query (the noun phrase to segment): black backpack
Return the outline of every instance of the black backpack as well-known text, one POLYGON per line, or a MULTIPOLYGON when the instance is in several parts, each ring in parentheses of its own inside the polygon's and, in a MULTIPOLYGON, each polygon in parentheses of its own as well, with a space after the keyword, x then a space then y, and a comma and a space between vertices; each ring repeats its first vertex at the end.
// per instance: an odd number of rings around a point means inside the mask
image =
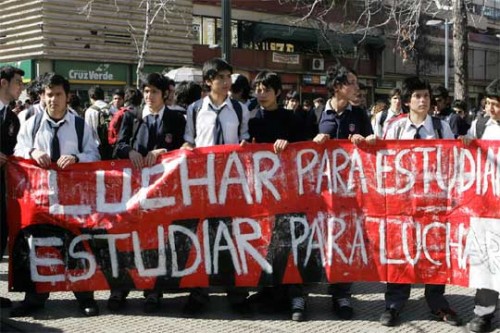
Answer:
MULTIPOLYGON (((79 116, 75 116, 75 130, 77 134, 78 142, 78 147, 79 153, 83 153, 83 138, 84 134, 85 120, 79 116)), ((34 143, 35 137, 40 127, 42 118, 43 117, 43 113, 39 112, 40 113, 36 113, 34 120, 34 126, 32 132, 32 145, 34 145, 34 143)))
POLYGON ((109 105, 105 106, 107 107, 100 108, 94 105, 89 108, 99 112, 97 127, 96 131, 100 142, 99 148, 99 152, 101 156, 101 160, 108 160, 112 159, 113 153, 113 147, 109 144, 108 137, 108 133, 109 125, 112 119, 112 115, 109 111, 109 105))
POLYGON ((477 139, 481 139, 484 134, 486 126, 486 124, 490 118, 489 116, 484 117, 482 116, 481 116, 477 118, 476 127, 476 137, 477 139))
MULTIPOLYGON (((194 133, 193 138, 194 140, 196 137, 196 121, 197 115, 202 106, 203 102, 203 99, 200 99, 192 104, 190 107, 193 109, 191 122, 192 121, 194 133)), ((238 120, 238 138, 239 136, 242 120, 242 116, 243 110, 241 104, 237 100, 231 99, 230 100, 231 102, 234 110, 236 113, 238 120)))

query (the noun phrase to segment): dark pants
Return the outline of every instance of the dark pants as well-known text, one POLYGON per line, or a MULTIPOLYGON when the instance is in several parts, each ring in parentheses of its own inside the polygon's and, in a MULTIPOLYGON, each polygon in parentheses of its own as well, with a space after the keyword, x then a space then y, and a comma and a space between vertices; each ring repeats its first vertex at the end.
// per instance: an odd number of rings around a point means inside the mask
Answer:
MULTIPOLYGON (((385 294, 386 309, 392 308, 400 311, 403 307, 409 298, 411 289, 411 284, 405 284, 387 283, 387 288, 385 294)), ((437 311, 441 309, 449 309, 449 304, 444 296, 445 289, 445 285, 441 285, 425 284, 425 299, 431 311, 437 311)))
MULTIPOLYGON (((26 292, 25 295, 24 300, 23 302, 31 305, 44 306, 46 301, 49 297, 51 293, 42 293, 30 292, 26 292)), ((94 293, 95 292, 92 291, 88 292, 74 292, 75 298, 80 302, 95 298, 94 297, 94 293)))
POLYGON ((490 289, 477 289, 475 297, 475 304, 474 313, 479 316, 486 316, 493 315, 496 310, 499 294, 498 292, 490 289))
POLYGON ((337 283, 333 284, 329 284, 328 291, 330 295, 332 295, 332 300, 337 300, 343 298, 351 298, 351 291, 352 283, 337 283))

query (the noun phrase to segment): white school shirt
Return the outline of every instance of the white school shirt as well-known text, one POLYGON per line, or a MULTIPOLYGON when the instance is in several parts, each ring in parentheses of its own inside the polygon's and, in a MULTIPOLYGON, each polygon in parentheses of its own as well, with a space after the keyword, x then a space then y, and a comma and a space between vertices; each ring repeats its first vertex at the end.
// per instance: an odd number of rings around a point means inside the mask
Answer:
POLYGON ((203 147, 214 146, 216 142, 215 131, 217 114, 213 110, 223 108, 219 115, 219 119, 221 124, 225 144, 237 144, 244 140, 249 140, 249 135, 248 130, 249 112, 247 107, 241 103, 242 111, 242 121, 240 126, 237 114, 233 109, 233 105, 229 97, 217 108, 212 103, 209 96, 203 98, 201 109, 197 111, 195 123, 196 129, 196 138, 194 138, 193 115, 194 110, 188 109, 186 120, 186 125, 184 137, 185 141, 192 144, 194 143, 196 147, 203 147), (238 127, 240 128, 239 134, 238 127))
MULTIPOLYGON (((490 118, 486 123, 485 125, 485 129, 483 135, 480 139, 489 140, 500 140, 500 121, 496 121, 490 118)), ((469 130, 468 129, 467 137, 471 138, 472 139, 477 139, 476 128, 477 120, 474 120, 469 130)))
POLYGON ((32 134, 35 120, 35 116, 29 118, 18 134, 17 139, 17 143, 14 150, 14 155, 20 157, 27 159, 31 159, 30 152, 35 148, 45 152, 51 157, 51 144, 54 131, 52 125, 58 125, 62 123, 61 127, 58 132, 58 136, 60 145, 60 151, 61 155, 76 155, 80 162, 92 162, 100 160, 98 148, 99 143, 90 126, 84 123, 84 133, 82 143, 82 152, 80 153, 78 147, 78 138, 75 127, 75 116, 72 112, 67 111, 63 119, 57 122, 53 121, 45 111, 44 113, 39 128, 33 141, 32 134))
MULTIPOLYGON (((395 121, 387 130, 385 139, 413 139, 419 127, 424 126, 420 131, 421 139, 439 139, 435 135, 431 116, 427 115, 423 123, 417 126, 412 123, 409 117, 406 117, 395 121)), ((442 138, 440 139, 454 139, 455 137, 448 123, 440 119, 442 130, 441 128, 442 138)))

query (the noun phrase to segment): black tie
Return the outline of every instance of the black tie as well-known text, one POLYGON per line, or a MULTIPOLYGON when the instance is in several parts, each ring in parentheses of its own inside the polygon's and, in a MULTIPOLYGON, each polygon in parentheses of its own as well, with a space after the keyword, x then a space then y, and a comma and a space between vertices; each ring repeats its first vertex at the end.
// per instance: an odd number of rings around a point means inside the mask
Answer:
POLYGON ((149 147, 152 151, 157 144, 158 121, 159 116, 160 115, 156 114, 151 116, 155 119, 151 121, 149 127, 149 147))
POLYGON ((58 136, 58 132, 64 122, 62 122, 57 126, 51 125, 51 126, 53 130, 53 137, 51 143, 51 158, 52 162, 57 162, 61 155, 60 148, 60 144, 58 136))
POLYGON ((424 127, 422 126, 416 127, 415 125, 411 125, 415 128, 416 128, 416 132, 414 136, 414 139, 422 139, 420 132, 420 130, 424 127))
POLYGON ((214 109, 212 106, 212 110, 216 113, 216 123, 214 137, 215 135, 215 143, 216 145, 220 145, 224 144, 224 139, 222 126, 220 120, 220 115, 221 111, 225 108, 226 105, 225 105, 218 109, 214 109))

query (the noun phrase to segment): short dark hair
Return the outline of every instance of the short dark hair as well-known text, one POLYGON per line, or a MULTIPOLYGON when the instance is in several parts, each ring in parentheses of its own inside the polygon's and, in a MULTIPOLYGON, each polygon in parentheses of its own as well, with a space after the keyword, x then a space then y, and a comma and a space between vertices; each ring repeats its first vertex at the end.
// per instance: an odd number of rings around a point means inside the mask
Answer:
POLYGON ((497 79, 493 81, 486 87, 485 91, 486 95, 487 98, 494 98, 499 99, 500 97, 500 79, 497 79))
POLYGON ((121 96, 119 97, 124 98, 125 94, 124 90, 119 88, 116 89, 112 91, 114 92, 112 93, 113 97, 115 95, 121 96))
POLYGON ((140 90, 143 91, 148 86, 152 86, 158 89, 162 92, 162 96, 165 96, 166 91, 167 91, 170 84, 169 83, 170 79, 167 78, 160 73, 150 73, 145 77, 141 78, 140 86, 140 90))
POLYGON ((402 93, 400 88, 395 88, 391 89, 391 90, 389 94, 389 99, 395 96, 400 96, 401 98, 402 93))
POLYGON ((293 91, 288 92, 286 96, 287 99, 289 100, 294 99, 299 101, 300 99, 300 95, 297 91, 291 90, 293 91))
POLYGON ((129 105, 138 106, 142 103, 143 97, 142 92, 138 89, 134 87, 128 87, 125 89, 124 100, 124 104, 128 106, 129 105))
POLYGON ((467 105, 465 101, 461 100, 455 100, 452 105, 452 108, 457 108, 463 110, 465 112, 467 109, 467 105))
POLYGON ((433 89, 432 90, 432 94, 433 98, 441 97, 442 98, 448 98, 449 96, 449 92, 445 87, 440 85, 441 86, 438 86, 433 89))
POLYGON ((16 74, 17 74, 24 77, 25 73, 22 69, 9 65, 1 67, 0 68, 0 80, 3 79, 7 80, 9 82, 13 79, 16 74))
POLYGON ((323 97, 317 97, 319 98, 315 98, 313 101, 313 103, 318 103, 325 104, 325 101, 323 97))
POLYGON ((259 72, 253 81, 253 85, 254 89, 257 85, 261 84, 268 88, 270 88, 274 89, 275 93, 278 93, 278 91, 282 91, 282 82, 280 77, 277 73, 264 70, 266 71, 263 71, 259 72))
POLYGON ((224 60, 220 58, 214 58, 207 61, 203 64, 203 79, 204 81, 208 80, 212 80, 217 74, 218 73, 224 70, 228 70, 231 74, 233 73, 233 69, 231 65, 224 60))
POLYGON ((176 104, 177 104, 183 107, 187 107, 194 102, 200 99, 202 94, 202 87, 198 83, 191 81, 182 81, 176 86, 175 90, 175 94, 176 104))
POLYGON ((431 98, 432 98, 432 90, 430 85, 428 81, 415 76, 414 76, 406 78, 403 82, 402 87, 402 93, 401 95, 403 103, 407 103, 411 98, 412 95, 414 91, 419 90, 428 90, 431 98))
POLYGON ((26 86, 27 93, 30 98, 31 101, 37 101, 42 93, 43 93, 43 90, 41 82, 41 77, 38 77, 34 79, 26 86))
POLYGON ((250 93, 251 89, 249 81, 247 77, 243 75, 239 74, 234 74, 232 75, 237 75, 237 77, 234 81, 231 86, 231 91, 234 93, 241 93, 241 98, 245 100, 249 99, 250 97, 250 93))
POLYGON ((42 85, 41 83, 44 92, 46 88, 52 88, 55 86, 62 86, 64 90, 66 95, 68 95, 70 91, 70 85, 68 80, 61 75, 54 73, 47 73, 47 74, 43 76, 42 85))
POLYGON ((339 64, 332 66, 328 67, 326 74, 326 86, 331 96, 335 96, 335 87, 342 84, 347 84, 348 82, 347 76, 350 73, 357 76, 357 73, 353 70, 341 64, 339 64))
POLYGON ((73 109, 77 111, 81 108, 81 101, 78 95, 74 93, 72 94, 71 94, 68 102, 69 106, 73 109))
POLYGON ((96 85, 95 86, 91 86, 88 90, 88 97, 94 100, 104 100, 104 91, 100 86, 96 85))

